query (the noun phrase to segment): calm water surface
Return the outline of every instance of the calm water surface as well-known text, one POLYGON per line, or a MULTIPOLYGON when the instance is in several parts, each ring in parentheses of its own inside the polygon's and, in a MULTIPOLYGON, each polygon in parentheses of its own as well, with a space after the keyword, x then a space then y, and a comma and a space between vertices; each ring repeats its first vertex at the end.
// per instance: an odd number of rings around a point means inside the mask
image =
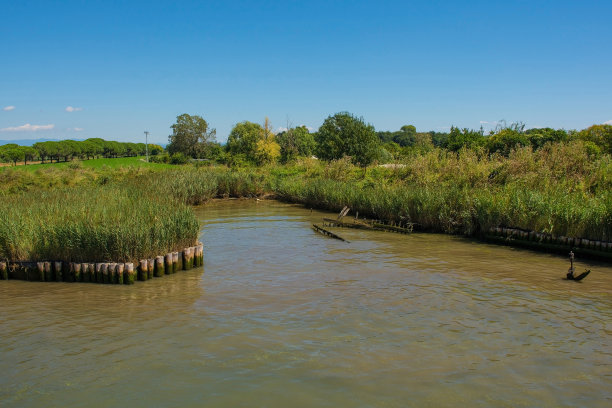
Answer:
POLYGON ((564 258, 480 244, 453 237, 429 234, 402 235, 354 230, 338 230, 350 243, 330 239, 314 233, 309 226, 324 214, 277 202, 223 201, 198 208, 205 245, 205 268, 181 273, 130 287, 64 283, 0 282, 0 407, 107 407, 111 406, 234 407, 356 407, 463 406, 612 407, 612 268, 596 264, 579 263, 577 267, 594 270, 582 284, 560 280, 569 265, 564 258))

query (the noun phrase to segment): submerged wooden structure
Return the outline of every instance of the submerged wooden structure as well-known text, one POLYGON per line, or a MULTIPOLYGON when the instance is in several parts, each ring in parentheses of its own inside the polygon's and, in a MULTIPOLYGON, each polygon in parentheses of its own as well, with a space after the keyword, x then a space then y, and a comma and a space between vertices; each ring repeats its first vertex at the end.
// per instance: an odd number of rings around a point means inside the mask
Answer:
POLYGON ((347 240, 336 234, 332 232, 327 230, 316 224, 312 224, 312 226, 315 231, 331 238, 337 239, 345 242, 349 242, 347 240))
POLYGON ((566 254, 570 250, 582 258, 587 258, 603 260, 608 262, 612 261, 612 242, 596 240, 591 240, 579 237, 571 237, 561 236, 516 228, 494 227, 485 232, 482 238, 486 241, 498 244, 506 245, 547 252, 562 254, 566 254))
POLYGON ((21 262, 0 261, 0 280, 19 280, 49 282, 74 282, 112 284, 133 284, 137 281, 146 281, 155 277, 160 277, 196 267, 203 266, 203 244, 199 242, 196 246, 185 248, 181 251, 171 252, 165 255, 149 259, 141 259, 136 265, 132 262, 123 263, 109 262, 88 263, 55 261, 21 262))

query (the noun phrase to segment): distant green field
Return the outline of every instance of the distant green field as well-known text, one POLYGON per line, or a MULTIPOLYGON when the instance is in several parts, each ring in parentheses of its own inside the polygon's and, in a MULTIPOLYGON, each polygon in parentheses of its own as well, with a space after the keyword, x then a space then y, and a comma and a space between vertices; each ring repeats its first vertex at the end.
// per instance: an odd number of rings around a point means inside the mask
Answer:
MULTIPOLYGON (((166 168, 170 168, 174 166, 168 164, 152 163, 147 163, 145 160, 145 156, 140 156, 138 157, 104 158, 85 160, 76 160, 67 162, 36 164, 29 164, 26 166, 15 166, 18 168, 33 171, 43 168, 53 167, 56 168, 62 168, 70 166, 81 166, 84 168, 92 168, 99 169, 105 166, 109 168, 130 167, 166 168)), ((0 170, 8 168, 16 168, 13 166, 2 166, 0 170)))

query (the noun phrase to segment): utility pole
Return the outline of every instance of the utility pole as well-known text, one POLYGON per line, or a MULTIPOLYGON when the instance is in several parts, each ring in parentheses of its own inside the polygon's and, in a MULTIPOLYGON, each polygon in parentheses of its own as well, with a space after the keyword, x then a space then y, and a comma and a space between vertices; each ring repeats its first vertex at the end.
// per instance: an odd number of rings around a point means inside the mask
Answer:
POLYGON ((149 162, 148 145, 148 136, 150 132, 148 131, 144 131, 145 136, 146 154, 146 162, 149 162))

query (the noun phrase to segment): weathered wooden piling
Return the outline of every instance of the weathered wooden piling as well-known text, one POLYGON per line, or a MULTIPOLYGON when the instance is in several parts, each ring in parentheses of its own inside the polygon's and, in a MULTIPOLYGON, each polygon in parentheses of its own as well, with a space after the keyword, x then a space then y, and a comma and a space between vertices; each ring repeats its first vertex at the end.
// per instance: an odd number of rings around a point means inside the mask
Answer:
POLYGON ((45 281, 44 262, 38 262, 36 263, 36 267, 38 278, 38 280, 43 281, 45 281))
POLYGON ((173 252, 172 255, 172 273, 176 273, 179 271, 178 266, 178 261, 179 255, 178 257, 178 252, 173 252))
POLYGON ((146 281, 148 278, 148 260, 144 259, 139 261, 139 266, 138 270, 137 279, 140 281, 146 281))
POLYGON ((197 261, 197 265, 195 266, 203 266, 204 262, 204 247, 202 243, 199 243, 197 247, 197 255, 195 258, 197 261))
POLYGON ((190 263, 191 249, 192 248, 184 248, 182 252, 183 256, 183 268, 184 270, 188 270, 191 269, 190 263))
POLYGON ((52 271, 51 262, 46 261, 43 264, 45 279, 46 282, 50 282, 54 280, 53 274, 52 271))
POLYGON ((96 263, 95 266, 95 282, 99 283, 103 283, 102 267, 102 263, 96 263))
POLYGON ((177 271, 180 271, 184 269, 183 264, 183 256, 184 258, 183 252, 180 251, 176 253, 177 255, 177 271))
POLYGON ((157 256, 155 259, 155 265, 154 276, 157 277, 162 277, 165 273, 164 261, 164 257, 162 256, 157 256))
POLYGON ((164 258, 165 275, 166 274, 172 274, 172 253, 167 253, 164 258))
POLYGON ((54 277, 56 282, 59 282, 63 280, 62 277, 62 272, 63 268, 62 263, 61 261, 55 261, 57 262, 53 262, 53 271, 54 277))
POLYGON ((147 259, 147 279, 149 280, 153 278, 154 274, 155 264, 155 260, 153 259, 147 259))
POLYGON ((73 281, 76 282, 80 282, 81 280, 81 263, 72 263, 72 269, 73 281))
POLYGON ((102 283, 107 284, 110 282, 108 272, 108 263, 101 263, 100 266, 100 271, 102 275, 102 283))
POLYGON ((7 263, 5 262, 0 262, 0 280, 8 280, 8 272, 7 263))
POLYGON ((126 263, 125 266, 124 280, 124 284, 126 284, 130 285, 135 283, 136 277, 136 273, 134 269, 134 264, 132 263, 126 263))
POLYGON ((123 263, 118 263, 115 268, 116 281, 114 282, 117 284, 124 284, 124 269, 125 267, 123 263))

